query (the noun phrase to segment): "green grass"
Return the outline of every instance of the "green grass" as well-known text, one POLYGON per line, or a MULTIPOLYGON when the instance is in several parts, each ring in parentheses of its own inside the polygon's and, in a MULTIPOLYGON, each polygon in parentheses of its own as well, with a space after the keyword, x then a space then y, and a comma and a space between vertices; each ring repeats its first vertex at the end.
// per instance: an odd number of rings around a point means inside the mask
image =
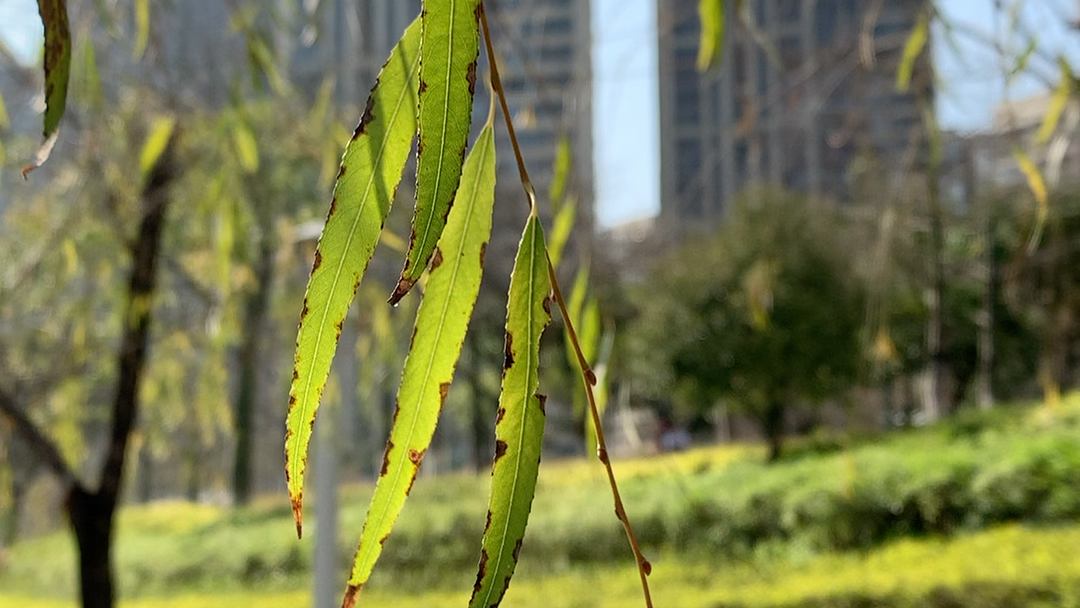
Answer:
MULTIPOLYGON (((781 464, 765 466, 759 447, 718 447, 615 463, 630 515, 654 567, 657 606, 795 606, 814 598, 844 597, 861 606, 948 606, 949 593, 959 592, 985 598, 977 606, 1037 605, 1039 598, 1055 598, 1049 605, 1068 605, 1080 578, 1080 395, 1072 395, 1061 407, 1002 408, 989 414, 967 415, 938 426, 858 440, 802 441, 781 464), (877 598, 870 605, 850 598, 877 598)), ((123 606, 283 606, 306 602, 315 523, 305 527, 305 541, 296 540, 289 507, 283 496, 263 498, 254 506, 235 510, 181 503, 161 503, 124 509, 121 513, 116 554, 123 606)), ((615 518, 602 467, 591 461, 544 462, 529 531, 506 606, 632 606, 640 592, 623 533, 615 518)), ((365 595, 374 605, 417 606, 463 605, 473 584, 489 476, 453 475, 419 479, 365 595)), ((69 606, 75 590, 73 546, 66 531, 16 544, 0 562, 0 606, 69 606)), ((344 581, 370 496, 370 486, 344 488, 342 497, 339 581, 344 581)))
MULTIPOLYGON (((880 605, 908 606, 941 594, 943 589, 965 589, 973 593, 1007 589, 1015 593, 1041 594, 1058 600, 1053 605, 1076 605, 1080 597, 1080 526, 1038 528, 1010 525, 950 539, 912 539, 896 541, 869 553, 832 554, 803 559, 793 557, 767 564, 733 563, 668 555, 655 559, 651 580, 656 605, 688 608, 728 606, 761 607, 809 605, 816 601, 828 605, 847 605, 851 598, 876 599, 880 605)), ((585 566, 552 574, 529 573, 514 580, 504 605, 518 608, 610 608, 641 605, 639 584, 633 567, 585 566)), ((295 590, 272 593, 251 591, 153 596, 121 602, 121 608, 204 608, 234 606, 291 607, 308 603, 308 592, 295 590)), ((424 591, 415 589, 389 589, 384 586, 364 593, 362 600, 370 605, 392 605, 399 608, 436 608, 465 605, 470 587, 424 591)), ((72 608, 73 602, 0 594, 0 608, 72 608)))

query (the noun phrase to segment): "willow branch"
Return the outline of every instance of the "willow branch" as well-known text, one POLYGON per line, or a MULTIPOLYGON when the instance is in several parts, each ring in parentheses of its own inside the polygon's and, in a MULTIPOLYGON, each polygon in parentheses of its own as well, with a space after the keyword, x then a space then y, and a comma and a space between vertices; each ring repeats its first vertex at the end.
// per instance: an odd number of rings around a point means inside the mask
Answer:
MULTIPOLYGON (((577 358, 597 439, 597 456, 605 468, 613 496, 616 514, 624 528, 637 565, 647 608, 653 608, 647 576, 651 573, 651 565, 643 555, 624 507, 607 451, 600 417, 593 390, 597 380, 595 375, 584 356, 557 279, 554 267, 548 257, 548 271, 555 299, 564 322, 567 334, 577 358)), ((498 97, 517 163, 520 177, 530 205, 530 212, 535 213, 536 209, 535 191, 528 175, 516 136, 504 91, 501 84, 485 11, 481 2, 479 13, 491 71, 491 81, 498 97)))

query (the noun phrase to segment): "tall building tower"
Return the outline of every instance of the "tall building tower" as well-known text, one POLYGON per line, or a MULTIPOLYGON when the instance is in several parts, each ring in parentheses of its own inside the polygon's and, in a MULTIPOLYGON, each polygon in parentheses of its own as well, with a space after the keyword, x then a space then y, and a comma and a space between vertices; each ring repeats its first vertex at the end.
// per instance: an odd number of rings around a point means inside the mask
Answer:
MULTIPOLYGON (((583 211, 579 219, 591 222, 593 193, 591 95, 592 89, 590 15, 588 0, 488 0, 485 5, 493 34, 502 83, 505 90, 525 162, 540 196, 544 196, 550 183, 555 156, 560 139, 565 137, 570 144, 573 163, 570 180, 583 211)), ((499 176, 502 182, 518 183, 517 170, 509 140, 504 137, 496 144, 499 150, 499 176)), ((486 91, 478 87, 483 93, 481 101, 486 102, 486 91)))
MULTIPOLYGON (((571 146, 573 161, 570 182, 582 208, 581 223, 591 225, 593 191, 591 117, 591 42, 588 0, 489 0, 484 4, 495 41, 501 76, 524 159, 539 195, 544 197, 552 177, 552 169, 560 139, 567 136, 571 146)), ((323 0, 317 2, 290 0, 300 12, 300 30, 294 37, 291 71, 294 79, 302 89, 315 91, 325 75, 335 75, 338 79, 338 100, 361 106, 383 62, 407 25, 420 13, 420 0, 323 0)), ((506 192, 512 186, 520 190, 517 167, 511 144, 500 125, 497 145, 499 182, 506 192)), ((476 124, 485 120, 489 99, 485 83, 478 82, 474 116, 476 124)), ((481 57, 481 77, 487 72, 481 57)))
POLYGON ((696 0, 659 0, 658 7, 661 168, 661 215, 671 226, 704 225, 721 220, 727 203, 747 186, 764 183, 843 200, 851 197, 854 180, 868 167, 909 170, 921 147, 919 98, 930 101, 928 53, 917 64, 910 92, 898 93, 895 76, 905 42, 916 23, 925 0, 759 0, 743 3, 743 15, 736 15, 728 2, 727 29, 720 66, 702 74, 696 70, 700 28, 696 0))

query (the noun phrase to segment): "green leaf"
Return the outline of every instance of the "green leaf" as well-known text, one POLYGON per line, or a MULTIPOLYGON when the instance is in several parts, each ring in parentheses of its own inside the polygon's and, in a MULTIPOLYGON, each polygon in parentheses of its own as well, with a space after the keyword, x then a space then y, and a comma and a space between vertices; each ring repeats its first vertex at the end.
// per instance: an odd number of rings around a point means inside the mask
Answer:
POLYGON ((1065 59, 1061 58, 1059 62, 1061 77, 1050 104, 1036 137, 1036 141, 1041 144, 1048 142, 1056 128, 1065 109, 1072 91, 1074 79, 1070 66, 1065 59))
POLYGON ((151 127, 150 132, 144 144, 140 154, 139 166, 141 176, 145 179, 164 151, 173 133, 175 125, 175 117, 157 117, 151 127))
POLYGON ((88 106, 94 109, 100 109, 104 104, 104 96, 101 84, 100 74, 96 59, 96 53, 92 37, 88 37, 82 45, 82 56, 83 58, 82 75, 85 80, 85 95, 88 106))
POLYGON ((535 491, 544 429, 544 397, 537 394, 540 338, 551 318, 549 294, 551 287, 544 235, 535 213, 529 217, 518 251, 510 284, 506 332, 504 371, 496 425, 496 445, 492 474, 492 488, 477 577, 470 603, 471 608, 488 608, 499 604, 507 588, 516 565, 535 491))
POLYGON ((480 286, 484 253, 490 237, 495 183, 495 148, 492 111, 464 165, 460 188, 431 263, 431 269, 417 314, 412 342, 405 364, 390 436, 355 558, 343 606, 353 605, 360 590, 368 579, 414 482, 423 457, 431 442, 458 360, 480 286))
POLYGON ((576 214, 576 199, 569 197, 559 208, 555 215, 551 234, 549 250, 551 262, 554 267, 558 269, 565 246, 568 241, 574 226, 576 214))
POLYGON ((242 169, 248 173, 253 173, 258 170, 259 162, 259 151, 256 139, 249 125, 242 120, 237 120, 233 122, 232 129, 233 141, 238 160, 242 169))
POLYGON ((47 160, 56 141, 61 120, 65 111, 70 70, 71 52, 71 40, 65 0, 38 0, 38 6, 44 29, 44 65, 46 110, 44 114, 43 141, 31 162, 22 169, 22 174, 25 179, 29 172, 39 167, 47 160))
POLYGON ((921 54, 927 43, 929 32, 929 14, 924 10, 919 16, 918 20, 909 35, 905 44, 900 64, 897 71, 896 86, 899 91, 906 92, 909 88, 916 61, 921 54))
POLYGON ((10 121, 2 93, 0 91, 0 129, 7 129, 10 125, 10 121))
POLYGON ((375 247, 401 177, 416 128, 416 85, 419 68, 420 23, 418 18, 404 33, 381 72, 356 130, 344 153, 326 223, 317 249, 300 319, 287 425, 285 448, 287 483, 299 535, 301 531, 303 480, 306 458, 313 423, 346 313, 375 247))
POLYGON ((553 212, 557 214, 561 209, 572 164, 572 150, 569 138, 564 135, 559 138, 553 165, 553 175, 549 191, 553 212))
POLYGON ((699 17, 701 21, 701 33, 697 63, 697 70, 702 71, 708 70, 720 60, 722 51, 725 32, 724 0, 699 0, 699 17))
POLYGON ((422 58, 419 89, 419 144, 417 150, 417 179, 416 202, 409 252, 399 282, 389 300, 395 304, 407 293, 426 268, 443 228, 457 189, 470 127, 479 43, 478 8, 480 0, 424 0, 421 16, 423 31, 420 52, 422 58))

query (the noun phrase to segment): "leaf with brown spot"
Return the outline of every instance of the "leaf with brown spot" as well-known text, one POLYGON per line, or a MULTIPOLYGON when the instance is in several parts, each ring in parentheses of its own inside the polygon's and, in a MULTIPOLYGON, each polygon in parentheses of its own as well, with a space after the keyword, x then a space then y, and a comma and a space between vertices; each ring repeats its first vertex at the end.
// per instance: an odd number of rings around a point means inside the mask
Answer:
POLYGON ((342 603, 342 608, 352 608, 356 605, 362 585, 348 585, 342 603))
POLYGON ((423 29, 420 53, 422 57, 419 93, 419 137, 416 200, 409 251, 398 284, 390 298, 391 304, 399 301, 411 288, 423 273, 445 226, 446 214, 453 204, 462 174, 464 153, 471 125, 475 69, 479 48, 478 0, 425 0, 421 17, 423 29))
POLYGON ((389 534, 404 504, 424 452, 429 446, 458 361, 481 282, 482 268, 479 262, 479 252, 490 238, 495 179, 495 147, 491 112, 465 165, 459 190, 436 250, 442 252, 442 262, 432 266, 416 318, 411 346, 404 366, 390 438, 394 448, 387 450, 386 464, 377 482, 355 558, 350 584, 362 584, 368 579, 383 548, 375 540, 389 534))
POLYGON ((513 334, 508 330, 505 337, 504 358, 503 370, 507 370, 513 366, 514 361, 513 338, 513 334))
POLYGON ((38 0, 38 7, 44 30, 44 58, 43 65, 45 88, 45 101, 46 107, 43 118, 43 140, 31 162, 21 170, 24 180, 30 172, 39 167, 47 160, 57 140, 60 122, 65 112, 70 72, 71 50, 71 38, 65 0, 38 0))
MULTIPOLYGON (((332 207, 320 238, 307 291, 298 335, 287 425, 285 463, 289 495, 301 508, 306 456, 311 436, 311 424, 315 417, 337 345, 337 327, 344 318, 376 244, 402 174, 416 129, 416 85, 419 69, 420 24, 417 19, 407 30, 390 55, 371 94, 367 122, 359 135, 348 143, 342 161, 349 169, 335 184, 332 207)), ((299 507, 295 515, 299 528, 302 511, 299 507)))
POLYGON ((499 407, 503 412, 496 424, 496 455, 493 465, 489 505, 490 521, 485 531, 482 545, 488 556, 485 571, 470 601, 470 608, 490 608, 501 601, 517 563, 517 552, 524 535, 536 487, 545 418, 537 391, 539 384, 539 352, 541 335, 552 318, 544 305, 551 291, 546 248, 542 229, 536 215, 532 215, 527 223, 516 258, 510 285, 506 327, 506 333, 515 337, 513 358, 503 376, 499 407))

